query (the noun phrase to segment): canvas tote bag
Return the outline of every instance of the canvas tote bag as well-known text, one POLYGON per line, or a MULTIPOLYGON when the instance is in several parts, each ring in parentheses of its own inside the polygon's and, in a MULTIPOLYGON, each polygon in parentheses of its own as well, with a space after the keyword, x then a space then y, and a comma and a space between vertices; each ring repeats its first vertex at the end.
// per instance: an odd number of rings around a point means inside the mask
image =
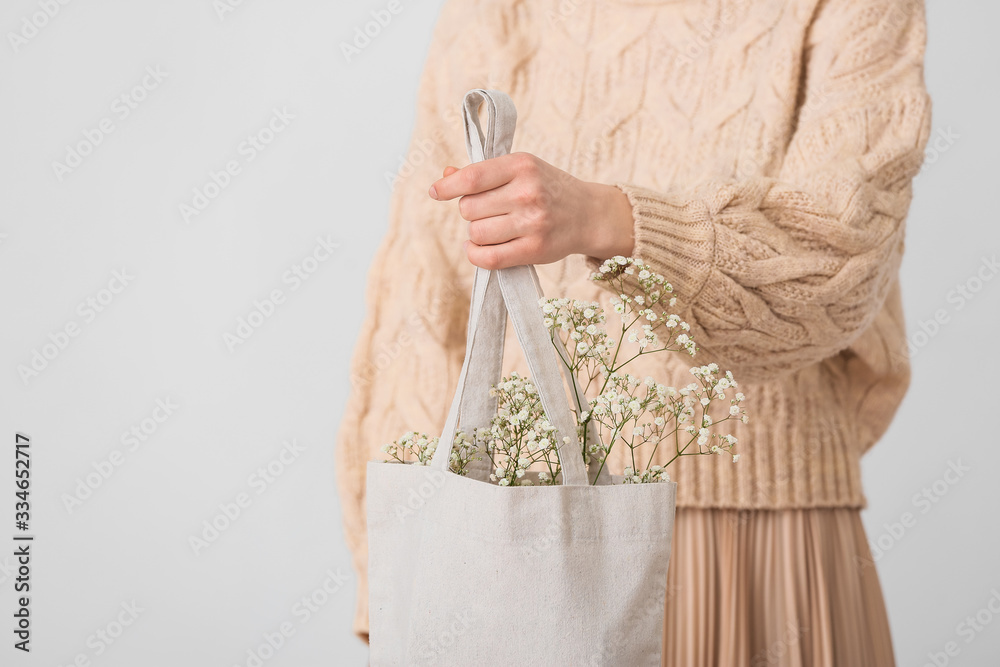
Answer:
MULTIPOLYGON (((533 265, 496 270, 476 269, 468 326, 466 355, 438 448, 428 466, 370 461, 367 467, 367 520, 369 540, 370 654, 371 665, 660 665, 667 572, 675 511, 676 482, 620 485, 620 477, 603 474, 595 480, 586 470, 558 359, 565 351, 552 344, 538 302, 541 292, 533 265), (554 486, 501 487, 487 481, 489 456, 467 476, 456 475, 447 468, 456 429, 486 428, 496 412, 496 399, 488 396, 489 387, 500 380, 504 336, 508 312, 548 419, 571 442, 558 448, 563 484, 554 486)), ((466 144, 472 163, 509 153, 516 119, 513 102, 501 90, 473 89, 464 98, 466 144), (485 102, 486 128, 481 127, 478 108, 485 102)), ((565 372, 567 382, 580 388, 572 373, 565 372)))

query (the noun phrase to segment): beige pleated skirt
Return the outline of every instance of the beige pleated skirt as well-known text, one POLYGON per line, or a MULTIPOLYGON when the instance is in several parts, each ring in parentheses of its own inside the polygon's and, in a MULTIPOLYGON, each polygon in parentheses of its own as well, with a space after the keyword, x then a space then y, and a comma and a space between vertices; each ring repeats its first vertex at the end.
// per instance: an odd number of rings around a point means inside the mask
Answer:
POLYGON ((662 665, 669 667, 787 667, 893 667, 895 663, 884 599, 858 508, 830 508, 779 510, 706 509, 678 507, 676 513, 671 560, 668 570, 662 665))

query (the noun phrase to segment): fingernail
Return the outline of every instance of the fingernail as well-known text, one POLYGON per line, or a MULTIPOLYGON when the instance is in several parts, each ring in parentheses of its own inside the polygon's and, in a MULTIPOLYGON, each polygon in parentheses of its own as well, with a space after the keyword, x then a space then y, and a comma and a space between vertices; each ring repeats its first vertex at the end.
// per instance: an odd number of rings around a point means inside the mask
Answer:
POLYGON ((434 199, 438 199, 438 194, 437 196, 436 188, 432 185, 428 191, 430 196, 434 199))

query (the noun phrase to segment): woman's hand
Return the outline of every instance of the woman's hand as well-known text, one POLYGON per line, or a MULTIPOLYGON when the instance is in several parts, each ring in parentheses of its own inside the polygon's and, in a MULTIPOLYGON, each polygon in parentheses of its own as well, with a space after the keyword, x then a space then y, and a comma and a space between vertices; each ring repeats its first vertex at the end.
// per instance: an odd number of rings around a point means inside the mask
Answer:
POLYGON ((617 255, 630 256, 634 248, 632 207, 624 193, 615 186, 582 181, 529 153, 517 152, 475 163, 459 169, 446 167, 443 177, 431 185, 428 196, 443 201, 459 197, 459 213, 469 224, 469 240, 464 243, 468 258, 472 264, 487 269, 496 269, 525 264, 548 264, 575 253, 585 254, 601 260, 617 255))

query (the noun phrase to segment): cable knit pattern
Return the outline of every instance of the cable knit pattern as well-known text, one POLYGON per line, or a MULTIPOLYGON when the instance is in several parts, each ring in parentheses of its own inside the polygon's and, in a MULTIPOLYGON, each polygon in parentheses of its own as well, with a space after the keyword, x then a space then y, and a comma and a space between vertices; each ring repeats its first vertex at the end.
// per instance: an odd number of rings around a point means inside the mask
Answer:
MULTIPOLYGON (((336 472, 347 538, 360 576, 355 632, 367 633, 365 463, 382 457, 378 448, 411 428, 439 435, 462 363, 473 270, 461 248, 467 228, 455 202, 436 202, 425 191, 447 165, 467 165, 461 111, 463 93, 472 88, 497 88, 510 94, 519 112, 512 150, 530 152, 581 179, 615 185, 627 196, 634 213, 635 254, 670 280, 699 350, 697 357, 654 355, 637 359, 633 371, 679 387, 690 381, 690 365, 714 362, 733 373, 745 395, 750 424, 732 424, 743 457, 734 465, 719 457, 687 457, 670 466, 679 506, 755 508, 865 507, 859 459, 885 432, 910 383, 898 273, 913 177, 919 169, 930 130, 931 105, 923 81, 925 24, 923 0, 602 0, 448 0, 442 9, 422 73, 408 163, 392 192, 388 229, 368 275, 367 311, 351 364, 352 391, 340 425, 336 449, 336 472)), ((545 294, 600 301, 607 308, 611 294, 588 277, 602 259, 576 255, 537 268, 545 294)), ((504 372, 527 368, 513 334, 507 336, 504 372)), ((612 456, 612 471, 620 473, 625 460, 612 456)))

